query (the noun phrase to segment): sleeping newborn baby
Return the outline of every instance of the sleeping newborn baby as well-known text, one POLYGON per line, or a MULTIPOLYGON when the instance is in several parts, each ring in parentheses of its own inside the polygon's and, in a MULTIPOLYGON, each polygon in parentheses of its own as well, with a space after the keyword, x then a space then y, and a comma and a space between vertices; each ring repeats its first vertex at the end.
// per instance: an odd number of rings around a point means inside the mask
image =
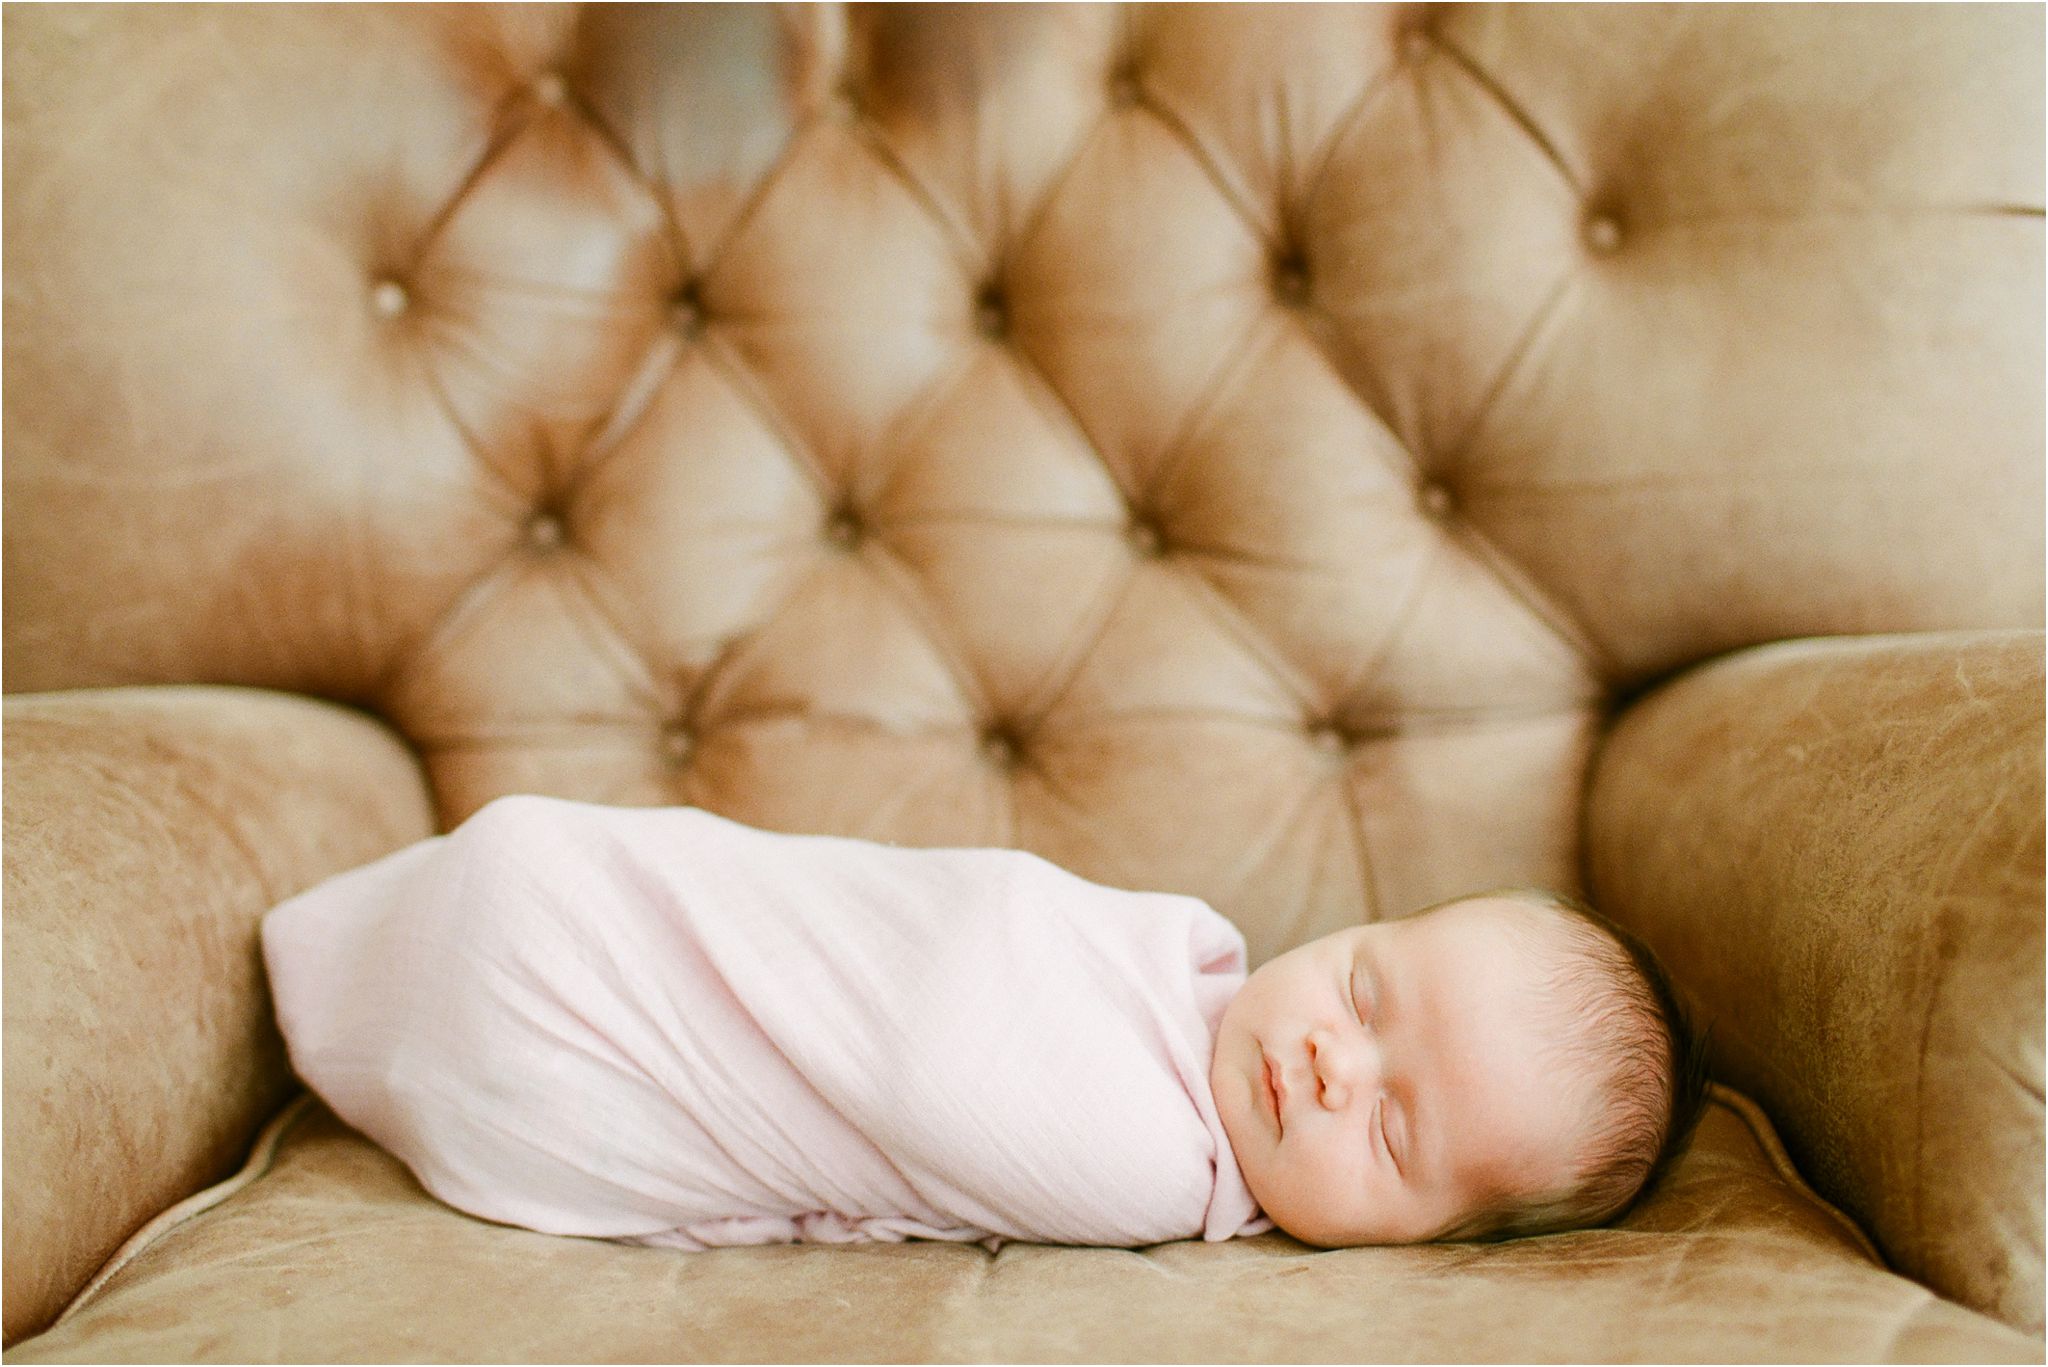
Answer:
POLYGON ((1266 1216, 1304 1242, 1327 1246, 1502 1238, 1601 1224, 1623 1212, 1671 1160, 1701 1112, 1705 1056, 1663 971, 1646 947, 1581 904, 1538 890, 1517 890, 1453 901, 1402 918, 1333 933, 1273 959, 1255 972, 1224 1013, 1210 1078, 1236 1157, 1266 1216))
POLYGON ((1198 898, 1103 888, 1019 850, 902 848, 861 840, 760 831, 695 808, 624 808, 518 795, 493 801, 461 825, 289 898, 263 919, 263 950, 292 1066, 337 1115, 400 1158, 433 1196, 472 1215, 533 1230, 687 1249, 766 1242, 930 1239, 1135 1245, 1282 1230, 1321 1246, 1492 1237, 1597 1223, 1624 1209, 1676 1147, 1700 1105, 1696 1047, 1654 961, 1586 910, 1541 893, 1491 894, 1323 937, 1245 975, 1244 941, 1231 924, 1198 898))

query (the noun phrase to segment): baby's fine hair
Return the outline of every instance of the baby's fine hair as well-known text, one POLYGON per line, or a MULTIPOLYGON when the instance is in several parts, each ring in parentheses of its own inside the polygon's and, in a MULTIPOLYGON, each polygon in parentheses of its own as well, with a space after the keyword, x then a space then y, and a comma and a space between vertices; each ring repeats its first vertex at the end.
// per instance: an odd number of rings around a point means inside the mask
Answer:
POLYGON ((1552 959, 1552 972, 1544 987, 1563 1029, 1556 1048, 1559 1066, 1582 1079, 1580 1091, 1588 1115, 1572 1179, 1564 1189, 1508 1194, 1438 1237, 1449 1240, 1496 1240, 1604 1224, 1629 1210, 1669 1168, 1700 1119, 1706 1096, 1706 1035, 1696 1031, 1666 972, 1645 944, 1577 898, 1541 889, 1512 887, 1478 896, 1536 904, 1557 913, 1564 943, 1532 936, 1532 951, 1552 959))

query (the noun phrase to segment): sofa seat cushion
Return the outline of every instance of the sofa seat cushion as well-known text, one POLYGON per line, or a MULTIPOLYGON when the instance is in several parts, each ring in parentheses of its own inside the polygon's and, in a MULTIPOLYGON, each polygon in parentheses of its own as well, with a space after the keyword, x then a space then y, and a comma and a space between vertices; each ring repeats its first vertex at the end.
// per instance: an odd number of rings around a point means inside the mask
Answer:
POLYGON ((1786 1360, 2039 1361, 2039 1343, 1883 1269, 1856 1228, 1804 1189, 1754 1105, 1718 1088, 1691 1149, 1660 1191, 1618 1227, 1507 1243, 1320 1251, 1276 1233, 1222 1243, 1178 1242, 1136 1250, 1010 1244, 993 1256, 978 1246, 934 1243, 756 1247, 688 1253, 537 1234, 471 1219, 429 1198, 402 1165, 312 1101, 286 1123, 274 1155, 251 1160, 261 1175, 151 1237, 49 1332, 15 1347, 8 1361, 1271 1360, 1786 1360))

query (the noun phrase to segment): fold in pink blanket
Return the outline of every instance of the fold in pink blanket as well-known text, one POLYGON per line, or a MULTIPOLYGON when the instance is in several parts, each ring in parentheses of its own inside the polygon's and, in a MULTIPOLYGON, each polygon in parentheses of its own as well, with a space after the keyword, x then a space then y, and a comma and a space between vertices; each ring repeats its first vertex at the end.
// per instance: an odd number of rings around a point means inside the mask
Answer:
POLYGON ((908 849, 853 839, 766 833, 694 808, 619 808, 522 795, 492 802, 456 829, 339 876, 281 904, 264 919, 261 940, 292 1066, 341 1118, 401 1158, 433 1196, 481 1218, 547 1232, 684 1248, 772 1242, 929 1239, 1139 1245, 1190 1237, 1218 1240, 1269 1228, 1244 1184, 1206 1080, 1218 1022, 1245 975, 1243 938, 1222 916, 1193 897, 1106 889, 1017 850, 908 849))

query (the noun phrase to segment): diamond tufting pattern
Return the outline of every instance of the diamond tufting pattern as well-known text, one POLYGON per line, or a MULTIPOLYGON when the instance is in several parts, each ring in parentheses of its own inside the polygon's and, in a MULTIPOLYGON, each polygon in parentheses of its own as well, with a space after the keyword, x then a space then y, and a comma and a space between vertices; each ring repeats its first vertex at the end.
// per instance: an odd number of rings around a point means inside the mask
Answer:
MULTIPOLYGON (((324 22, 275 10, 208 20, 287 54, 163 105, 160 138, 109 117, 117 156, 170 158, 183 178, 132 187, 160 210, 150 252, 120 245, 24 177, 9 227, 50 246, 33 288, 10 285, 9 405, 9 688, 194 679, 288 688, 352 701, 383 716, 425 757, 446 824, 508 790, 622 803, 696 803, 760 825, 920 843, 1021 845, 1098 880, 1203 895, 1244 926, 1257 961, 1314 934, 1486 884, 1577 884, 1579 799, 1589 749, 1617 695, 1717 651, 1785 635, 1988 624, 2038 617, 2040 582, 2001 548, 2041 539, 2034 513, 2002 491, 2040 484, 2014 371, 1917 363, 1935 341, 2002 355, 1985 262, 2039 242, 2037 167, 1987 141, 1974 166, 1920 169, 1902 108, 1812 103, 1784 136, 1830 159, 1752 156, 1786 76, 1759 62, 1764 28, 1675 10, 1033 6, 599 7, 462 14, 344 9, 313 46, 281 41, 324 22), (276 111, 261 140, 223 116, 231 102, 276 111), (375 59, 346 69, 317 65, 338 41, 375 59)), ((1867 18, 1806 13, 1768 41, 1851 39, 1867 18)))

